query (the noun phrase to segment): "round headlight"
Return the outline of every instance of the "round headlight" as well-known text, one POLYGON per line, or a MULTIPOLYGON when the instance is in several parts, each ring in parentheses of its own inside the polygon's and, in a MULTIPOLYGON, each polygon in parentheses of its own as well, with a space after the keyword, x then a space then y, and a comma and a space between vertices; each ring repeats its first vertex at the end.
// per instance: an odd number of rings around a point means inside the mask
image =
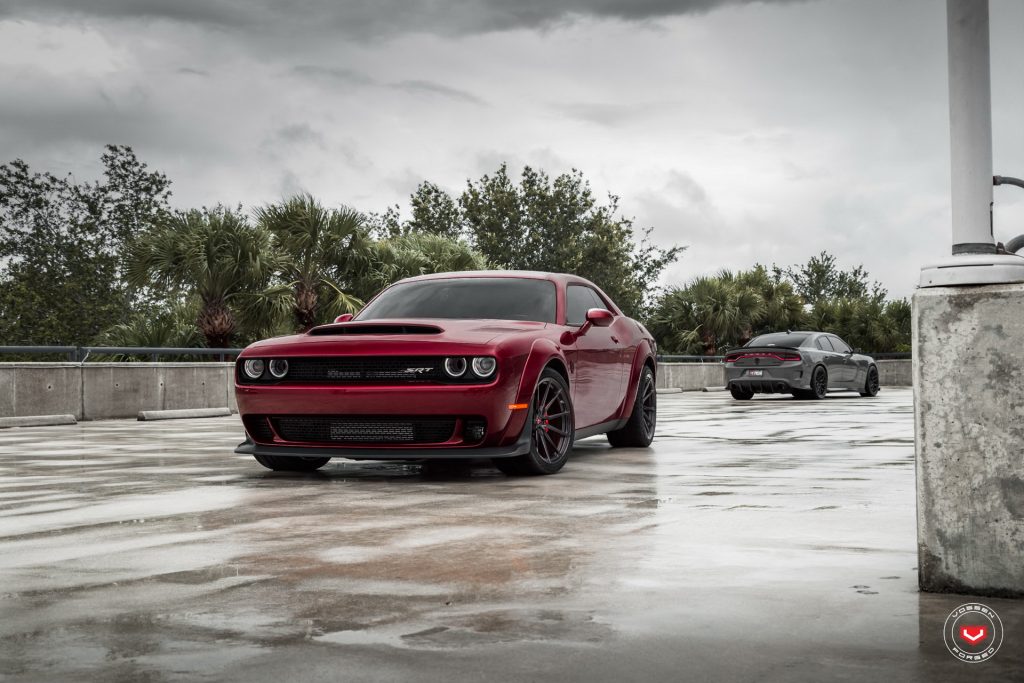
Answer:
POLYGON ((269 362, 269 370, 271 375, 278 379, 282 378, 287 374, 289 366, 288 361, 284 359, 274 359, 269 362))
POLYGON ((490 376, 495 372, 497 365, 496 359, 493 357, 475 357, 472 361, 472 370, 479 378, 486 378, 490 376))
POLYGON ((264 361, 260 359, 249 359, 244 362, 243 370, 246 376, 254 380, 258 379, 263 375, 264 369, 264 361))
POLYGON ((452 377, 460 377, 466 373, 468 363, 465 357, 450 357, 445 359, 444 366, 445 372, 452 377))

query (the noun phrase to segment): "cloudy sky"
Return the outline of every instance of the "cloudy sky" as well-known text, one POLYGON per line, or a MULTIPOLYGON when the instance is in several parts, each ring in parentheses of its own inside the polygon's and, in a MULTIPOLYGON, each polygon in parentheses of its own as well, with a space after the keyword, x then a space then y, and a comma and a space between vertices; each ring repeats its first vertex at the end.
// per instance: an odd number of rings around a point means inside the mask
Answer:
MULTIPOLYGON (((758 2, 715 0, 152 0, 0 0, 0 161, 21 157, 34 167, 94 178, 104 143, 130 144, 147 163, 172 177, 175 204, 182 207, 223 202, 253 206, 305 189, 326 201, 376 212, 406 199, 418 183, 427 178, 453 191, 506 160, 514 170, 527 163, 553 174, 579 167, 600 193, 614 192, 640 226, 653 225, 657 242, 690 246, 664 279, 671 284, 724 267, 741 268, 756 262, 795 263, 826 248, 848 266, 861 263, 895 295, 910 295, 922 263, 948 253, 950 228, 945 3, 940 0, 822 0, 758 2)), ((1024 177, 1024 100, 1019 68, 1024 61, 1024 2, 992 0, 995 172, 1024 177)), ((996 189, 996 234, 1001 240, 1024 231, 1024 191, 996 189)))

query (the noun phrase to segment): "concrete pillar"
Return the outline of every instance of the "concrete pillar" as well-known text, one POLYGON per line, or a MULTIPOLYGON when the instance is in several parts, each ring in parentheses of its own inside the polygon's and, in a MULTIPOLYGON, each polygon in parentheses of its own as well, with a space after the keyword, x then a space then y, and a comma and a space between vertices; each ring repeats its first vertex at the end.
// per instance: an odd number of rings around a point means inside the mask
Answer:
POLYGON ((982 286, 921 288, 914 294, 913 360, 915 412, 919 570, 920 589, 928 591, 1024 597, 1024 283, 982 286))

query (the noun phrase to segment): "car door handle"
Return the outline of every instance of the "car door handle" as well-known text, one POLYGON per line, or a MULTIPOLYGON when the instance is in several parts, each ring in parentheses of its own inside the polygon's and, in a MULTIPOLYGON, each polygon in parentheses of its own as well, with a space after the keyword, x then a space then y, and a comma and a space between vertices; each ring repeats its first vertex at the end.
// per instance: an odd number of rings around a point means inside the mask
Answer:
POLYGON ((611 340, 615 343, 619 343, 619 339, 617 337, 613 336, 611 336, 611 340))

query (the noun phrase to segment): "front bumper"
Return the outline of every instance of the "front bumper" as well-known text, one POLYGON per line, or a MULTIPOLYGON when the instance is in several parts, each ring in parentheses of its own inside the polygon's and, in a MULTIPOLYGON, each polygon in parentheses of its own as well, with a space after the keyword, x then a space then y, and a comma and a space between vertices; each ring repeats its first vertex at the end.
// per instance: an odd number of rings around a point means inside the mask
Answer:
POLYGON ((268 454, 296 451, 298 455, 330 452, 345 457, 417 458, 428 452, 437 457, 509 457, 520 454, 517 444, 528 423, 528 409, 510 409, 509 404, 521 404, 530 401, 522 398, 519 377, 510 374, 490 384, 465 386, 440 385, 389 386, 283 385, 236 385, 236 397, 240 414, 247 425, 247 436, 253 448, 263 449, 268 454), (480 440, 463 440, 460 428, 448 441, 428 443, 420 441, 407 443, 375 440, 365 443, 347 440, 288 441, 276 428, 271 435, 250 429, 249 419, 268 420, 287 417, 385 419, 421 418, 456 419, 461 428, 467 420, 482 421, 486 424, 486 435, 480 440))
POLYGON ((248 438, 233 451, 238 454, 295 457, 340 457, 361 460, 419 460, 444 459, 511 458, 529 453, 531 446, 531 433, 528 420, 518 439, 509 446, 487 447, 469 447, 449 448, 427 447, 377 448, 301 446, 257 444, 248 438))

